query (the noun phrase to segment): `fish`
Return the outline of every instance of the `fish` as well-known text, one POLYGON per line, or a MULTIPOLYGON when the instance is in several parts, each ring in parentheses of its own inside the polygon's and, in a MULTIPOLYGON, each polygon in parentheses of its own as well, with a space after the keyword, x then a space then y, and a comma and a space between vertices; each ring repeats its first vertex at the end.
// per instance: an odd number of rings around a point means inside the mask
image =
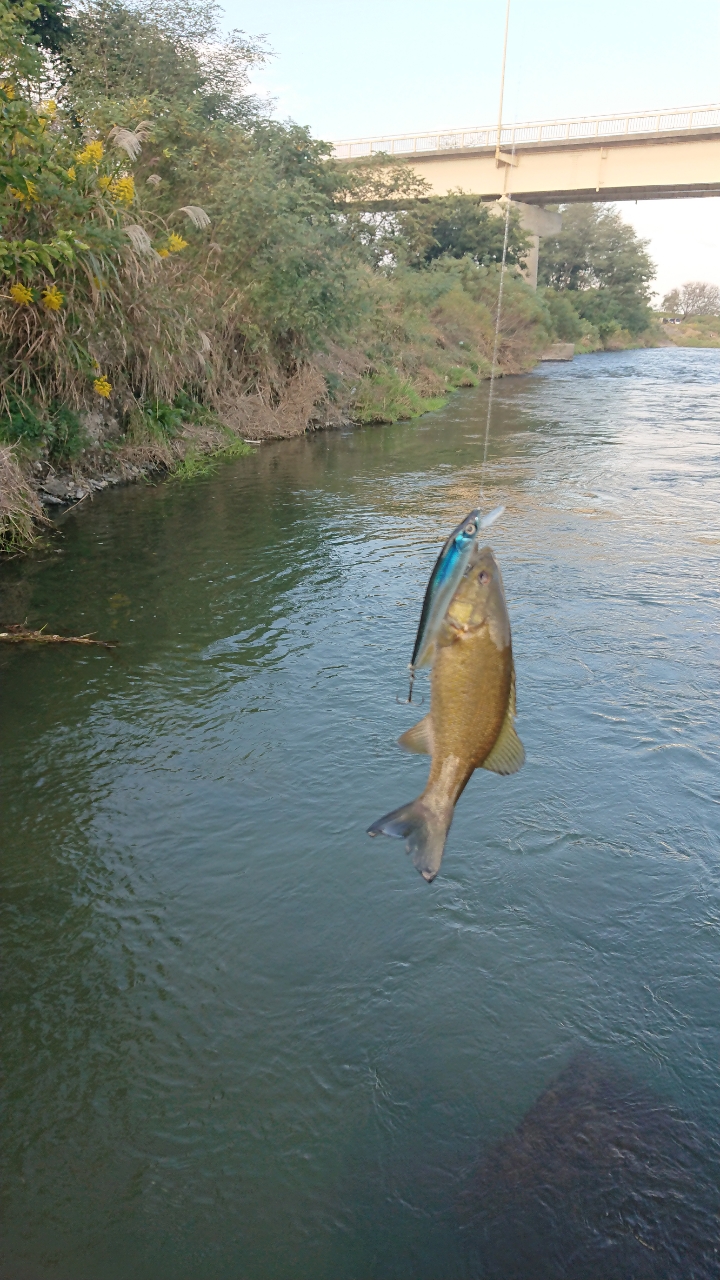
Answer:
POLYGON ((431 701, 429 714, 399 738, 399 745, 407 751, 431 755, 431 767, 426 787, 417 799, 383 816, 368 829, 369 836, 383 835, 403 839, 415 866, 428 883, 438 874, 456 803, 476 768, 482 768, 505 776, 517 772, 525 761, 524 748, 515 730, 516 698, 510 622, 500 569, 489 546, 474 550, 437 634, 435 656, 431 676, 431 701))
POLYGON ((429 665, 433 660, 436 638, 449 604, 461 579, 473 550, 479 530, 495 522, 504 511, 504 506, 499 506, 482 518, 479 509, 473 509, 468 515, 451 533, 444 544, 433 568, 424 597, 420 620, 410 664, 412 674, 419 668, 429 665))

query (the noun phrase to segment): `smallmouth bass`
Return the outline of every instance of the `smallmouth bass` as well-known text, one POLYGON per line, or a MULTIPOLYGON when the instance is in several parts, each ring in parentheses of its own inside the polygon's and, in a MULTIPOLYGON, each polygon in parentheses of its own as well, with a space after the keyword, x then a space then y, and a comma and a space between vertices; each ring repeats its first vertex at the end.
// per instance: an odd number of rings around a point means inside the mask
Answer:
POLYGON ((475 769, 482 768, 504 775, 515 773, 525 761, 524 749, 514 729, 516 705, 510 624, 500 570, 489 547, 474 550, 438 632, 431 681, 431 706, 429 714, 400 737, 399 744, 408 751, 432 755, 428 783, 420 797, 379 819, 367 831, 372 836, 383 834, 405 840, 407 852, 426 881, 432 882, 439 869, 455 805, 475 769))

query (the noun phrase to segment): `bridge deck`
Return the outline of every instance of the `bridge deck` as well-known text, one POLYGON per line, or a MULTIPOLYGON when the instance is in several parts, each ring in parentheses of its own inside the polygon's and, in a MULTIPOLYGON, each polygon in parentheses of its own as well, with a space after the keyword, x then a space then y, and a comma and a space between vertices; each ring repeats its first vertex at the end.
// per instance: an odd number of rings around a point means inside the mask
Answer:
POLYGON ((437 195, 459 188, 492 200, 506 193, 528 203, 665 198, 720 195, 720 105, 610 116, 602 116, 509 125, 501 128, 502 155, 513 163, 495 163, 497 129, 488 126, 452 131, 348 140, 334 144, 336 158, 350 160, 382 152, 409 160, 437 195))

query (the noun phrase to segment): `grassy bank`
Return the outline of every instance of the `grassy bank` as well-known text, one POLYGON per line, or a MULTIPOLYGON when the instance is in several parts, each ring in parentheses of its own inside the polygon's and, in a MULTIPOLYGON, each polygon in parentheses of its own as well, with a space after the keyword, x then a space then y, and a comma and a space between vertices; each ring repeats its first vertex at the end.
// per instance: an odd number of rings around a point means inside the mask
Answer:
POLYGON ((671 345, 683 347, 702 347, 715 348, 720 347, 720 316, 697 316, 676 324, 664 324, 659 326, 662 341, 664 345, 671 345))
MULTIPOLYGON (((354 345, 331 344, 305 361, 271 395, 256 387, 245 391, 221 412, 179 393, 173 401, 142 401, 121 421, 107 400, 100 408, 63 410, 60 429, 57 412, 34 417, 16 412, 4 429, 15 437, 0 453, 0 530, 5 550, 13 553, 31 544, 42 522, 42 511, 91 498, 106 487, 164 473, 179 481, 205 474, 222 459, 253 452, 246 440, 278 439, 347 423, 376 424, 407 420, 441 407, 456 388, 476 386, 491 373, 499 268, 480 268, 470 260, 440 260, 427 272, 400 271, 373 279, 373 307, 367 309, 354 345)), ((501 374, 519 373, 531 369, 554 334, 546 306, 517 275, 506 276, 498 357, 501 374)))

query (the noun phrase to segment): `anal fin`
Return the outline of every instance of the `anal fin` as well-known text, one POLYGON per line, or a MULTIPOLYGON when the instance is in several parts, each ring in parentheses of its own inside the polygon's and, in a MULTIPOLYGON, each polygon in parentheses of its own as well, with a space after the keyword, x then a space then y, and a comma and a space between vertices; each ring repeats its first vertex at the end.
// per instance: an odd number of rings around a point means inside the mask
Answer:
POLYGON ((412 753, 433 755, 433 738, 431 717, 428 713, 421 721, 401 735, 397 743, 405 750, 412 753))

